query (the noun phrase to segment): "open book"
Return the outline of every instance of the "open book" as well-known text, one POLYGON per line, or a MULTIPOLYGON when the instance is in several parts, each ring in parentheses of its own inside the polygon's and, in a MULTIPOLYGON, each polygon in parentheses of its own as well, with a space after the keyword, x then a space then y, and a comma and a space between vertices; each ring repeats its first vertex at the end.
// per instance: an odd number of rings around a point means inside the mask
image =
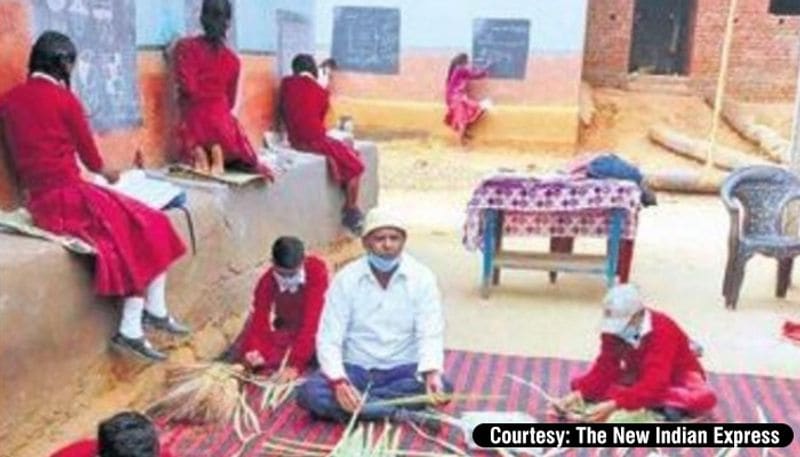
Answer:
POLYGON ((114 190, 122 194, 139 201, 155 209, 160 210, 165 208, 185 195, 185 191, 181 188, 169 182, 148 177, 144 170, 134 169, 121 173, 120 178, 117 183, 111 185, 101 175, 95 175, 94 183, 114 190))

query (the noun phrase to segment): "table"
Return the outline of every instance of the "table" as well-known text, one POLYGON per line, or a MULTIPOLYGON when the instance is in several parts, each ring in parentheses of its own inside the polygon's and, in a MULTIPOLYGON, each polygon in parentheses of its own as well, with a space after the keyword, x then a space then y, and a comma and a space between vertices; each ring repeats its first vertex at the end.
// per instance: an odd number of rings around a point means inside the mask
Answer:
POLYGON ((588 179, 565 176, 540 178, 517 174, 499 173, 484 180, 475 190, 467 207, 467 217, 464 227, 463 243, 468 250, 482 249, 483 255, 482 263, 481 296, 489 297, 490 285, 499 285, 501 268, 542 270, 550 272, 550 281, 555 282, 558 272, 580 272, 604 275, 608 286, 613 285, 618 274, 621 283, 628 282, 642 194, 637 184, 629 181, 588 179), (550 238, 550 252, 543 253, 503 250, 504 236, 545 236, 550 238), (606 255, 572 254, 574 238, 579 236, 608 238, 606 255))

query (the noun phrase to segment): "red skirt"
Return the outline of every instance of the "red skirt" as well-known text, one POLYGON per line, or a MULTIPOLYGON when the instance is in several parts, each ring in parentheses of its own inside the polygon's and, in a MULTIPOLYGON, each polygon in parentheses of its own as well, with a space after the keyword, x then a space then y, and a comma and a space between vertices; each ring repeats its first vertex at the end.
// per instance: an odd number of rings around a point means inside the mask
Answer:
POLYGON ((464 130, 481 117, 485 111, 478 103, 467 96, 463 95, 451 99, 448 103, 448 111, 443 122, 459 133, 464 130))
POLYGON ((179 127, 179 135, 181 143, 181 155, 183 162, 192 163, 192 152, 197 146, 208 147, 217 144, 223 149, 226 164, 238 163, 250 167, 255 167, 258 162, 257 154, 248 139, 242 126, 226 107, 215 103, 195 106, 186 109, 179 127))
POLYGON ((359 154, 354 150, 341 141, 326 136, 313 141, 292 144, 293 148, 303 151, 318 154, 325 157, 333 180, 338 183, 343 184, 362 175, 365 169, 365 165, 359 154))
POLYGON ((97 252, 94 276, 94 286, 97 294, 105 296, 124 296, 141 295, 154 278, 166 271, 169 265, 185 253, 186 248, 165 214, 150 208, 141 203, 110 190, 82 181, 51 188, 32 191, 27 206, 37 226, 57 234, 77 237, 93 246, 97 252))

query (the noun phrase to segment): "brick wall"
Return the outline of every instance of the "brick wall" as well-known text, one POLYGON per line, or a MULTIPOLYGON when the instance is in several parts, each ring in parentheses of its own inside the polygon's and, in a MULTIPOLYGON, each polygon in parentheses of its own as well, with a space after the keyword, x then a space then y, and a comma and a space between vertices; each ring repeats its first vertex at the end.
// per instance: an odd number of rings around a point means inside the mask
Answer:
MULTIPOLYGON (((739 0, 729 66, 728 92, 742 99, 767 101, 790 100, 794 97, 798 58, 798 35, 800 31, 800 18, 788 16, 776 16, 768 13, 769 0, 739 0)), ((584 59, 584 78, 595 84, 607 84, 622 80, 627 72, 628 55, 631 39, 631 28, 634 0, 594 0, 589 3, 586 49, 584 59)), ((702 87, 713 87, 717 79, 729 0, 696 0, 697 7, 691 25, 694 31, 690 35, 689 76, 702 87)))
POLYGON ((586 43, 584 53, 584 78, 595 84, 609 84, 613 85, 621 81, 628 70, 628 59, 630 48, 633 17, 633 0, 590 0, 587 15, 586 43))

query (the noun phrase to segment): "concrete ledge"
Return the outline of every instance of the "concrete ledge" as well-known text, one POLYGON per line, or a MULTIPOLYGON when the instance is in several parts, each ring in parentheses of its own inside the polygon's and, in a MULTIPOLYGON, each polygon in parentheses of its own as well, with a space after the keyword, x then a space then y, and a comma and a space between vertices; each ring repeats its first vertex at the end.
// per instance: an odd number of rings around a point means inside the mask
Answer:
MULTIPOLYGON (((517 143, 538 146, 573 149, 578 138, 579 126, 579 105, 497 105, 482 119, 477 123, 473 132, 477 142, 487 144, 517 143)), ((401 133, 405 132, 446 137, 454 137, 454 133, 447 128, 443 122, 446 111, 444 104, 428 102, 408 102, 379 99, 360 99, 348 97, 338 97, 333 105, 335 112, 332 116, 348 115, 353 116, 359 132, 367 134, 389 132, 401 133)))
MULTIPOLYGON (((107 350, 107 339, 115 332, 120 309, 109 301, 100 300, 92 294, 92 258, 73 255, 54 243, 0 233, 0 412, 0 441, 4 448, 23 438, 21 430, 54 411, 81 407, 70 403, 75 393, 100 390, 116 378, 115 369, 129 370, 129 362, 113 358, 107 350)), ((168 299, 172 309, 197 329, 209 322, 244 312, 249 306, 254 285, 268 258, 272 241, 280 235, 293 234, 305 240, 311 249, 322 249, 347 236, 340 223, 343 193, 329 178, 324 158, 310 154, 298 154, 295 166, 275 184, 250 186, 238 189, 214 184, 189 187, 189 207, 193 217, 197 244, 197 255, 189 253, 173 266, 168 277, 168 299)), ((362 187, 361 205, 365 209, 375 207, 378 198, 377 149, 372 143, 358 142, 356 146, 368 164, 362 187)), ((188 229, 184 213, 172 210, 168 215, 189 245, 188 229)))

